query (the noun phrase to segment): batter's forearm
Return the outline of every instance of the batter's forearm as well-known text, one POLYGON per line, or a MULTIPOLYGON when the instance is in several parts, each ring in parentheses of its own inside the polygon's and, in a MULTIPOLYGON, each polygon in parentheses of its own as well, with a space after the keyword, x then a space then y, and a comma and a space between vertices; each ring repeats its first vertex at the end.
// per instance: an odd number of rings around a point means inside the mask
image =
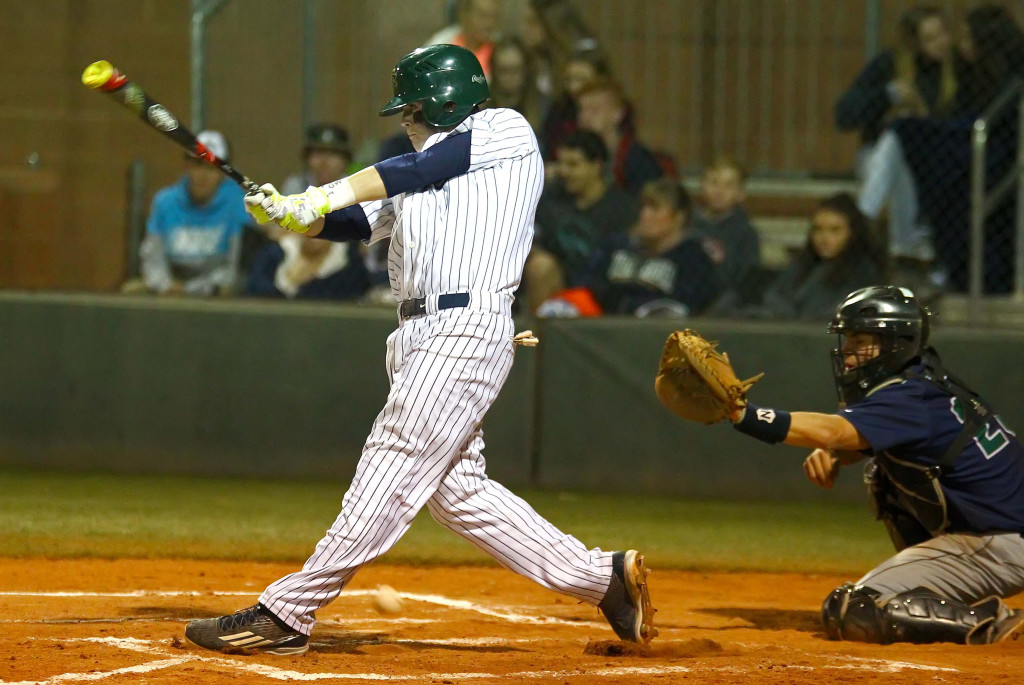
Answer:
POLYGON ((332 212, 359 203, 386 199, 388 196, 383 179, 375 167, 371 166, 352 175, 324 185, 318 188, 326 194, 329 204, 326 213, 332 212))
POLYGON ((383 179, 375 166, 370 166, 346 178, 352 186, 355 203, 367 202, 386 199, 388 196, 383 179))

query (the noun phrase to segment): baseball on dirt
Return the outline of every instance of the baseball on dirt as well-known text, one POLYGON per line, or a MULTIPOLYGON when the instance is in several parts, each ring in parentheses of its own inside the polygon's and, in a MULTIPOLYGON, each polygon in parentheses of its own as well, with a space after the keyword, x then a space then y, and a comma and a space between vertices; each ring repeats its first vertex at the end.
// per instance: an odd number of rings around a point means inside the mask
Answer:
POLYGON ((390 586, 386 585, 379 585, 376 592, 373 597, 373 606, 380 614, 387 615, 392 615, 400 613, 404 607, 403 603, 397 591, 390 586))

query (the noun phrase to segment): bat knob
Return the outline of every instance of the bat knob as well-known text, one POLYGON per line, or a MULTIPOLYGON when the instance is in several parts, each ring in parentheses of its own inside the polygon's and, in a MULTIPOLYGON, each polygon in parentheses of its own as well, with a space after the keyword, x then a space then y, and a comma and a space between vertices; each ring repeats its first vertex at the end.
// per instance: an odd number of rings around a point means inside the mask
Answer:
POLYGON ((103 87, 114 75, 116 70, 110 62, 104 60, 100 60, 89 65, 84 71, 82 75, 82 83, 89 88, 97 89, 103 87))

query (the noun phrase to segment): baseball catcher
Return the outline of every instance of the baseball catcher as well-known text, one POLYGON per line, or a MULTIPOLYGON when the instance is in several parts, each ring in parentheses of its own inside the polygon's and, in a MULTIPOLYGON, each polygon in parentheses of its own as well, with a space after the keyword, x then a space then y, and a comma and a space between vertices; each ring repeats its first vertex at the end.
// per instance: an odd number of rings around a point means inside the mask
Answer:
POLYGON ((855 582, 837 587, 823 602, 821 619, 830 639, 875 642, 990 644, 1024 635, 1024 612, 1009 609, 1002 600, 1024 589, 1024 448, 991 405, 945 368, 935 349, 929 346, 929 313, 908 289, 888 285, 855 290, 839 305, 827 331, 837 336, 831 364, 840 405, 837 415, 757 407, 745 397, 754 379, 738 381, 726 356, 691 331, 675 332, 667 342, 656 382, 658 398, 677 414, 690 420, 713 423, 727 415, 737 430, 759 440, 814 449, 803 464, 805 474, 814 484, 830 489, 843 466, 867 459, 865 474, 876 517, 884 523, 898 552, 855 582))

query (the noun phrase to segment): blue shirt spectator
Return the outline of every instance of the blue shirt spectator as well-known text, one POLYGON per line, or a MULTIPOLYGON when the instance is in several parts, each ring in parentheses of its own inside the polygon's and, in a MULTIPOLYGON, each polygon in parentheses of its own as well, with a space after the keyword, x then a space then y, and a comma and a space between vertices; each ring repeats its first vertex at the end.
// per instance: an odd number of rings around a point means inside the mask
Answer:
MULTIPOLYGON (((155 194, 147 224, 147 235, 141 247, 142 274, 147 290, 161 294, 211 295, 220 292, 230 292, 236 283, 241 242, 244 228, 250 222, 244 206, 242 189, 222 175, 219 170, 197 159, 192 159, 186 175, 175 184, 162 189, 155 194)), ((199 139, 218 157, 227 159, 227 144, 218 132, 203 131, 199 139)))

